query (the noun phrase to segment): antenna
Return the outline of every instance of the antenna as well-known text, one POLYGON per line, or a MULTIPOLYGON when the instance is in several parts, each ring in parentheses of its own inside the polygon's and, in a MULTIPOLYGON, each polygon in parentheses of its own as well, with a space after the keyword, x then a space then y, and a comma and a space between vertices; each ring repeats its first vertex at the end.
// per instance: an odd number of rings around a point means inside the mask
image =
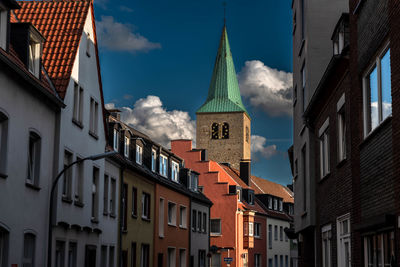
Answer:
POLYGON ((224 15, 224 26, 226 23, 226 8, 227 2, 225 1, 223 1, 224 15))

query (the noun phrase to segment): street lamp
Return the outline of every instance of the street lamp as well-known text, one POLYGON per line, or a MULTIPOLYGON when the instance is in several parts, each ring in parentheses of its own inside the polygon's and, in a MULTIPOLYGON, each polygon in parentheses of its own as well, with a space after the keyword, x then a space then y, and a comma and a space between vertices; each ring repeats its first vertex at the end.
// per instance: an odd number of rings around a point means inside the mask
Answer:
POLYGON ((55 188, 59 180, 66 171, 67 170, 72 166, 76 164, 87 160, 91 160, 93 161, 98 160, 104 158, 110 157, 119 153, 116 151, 109 151, 111 152, 107 152, 86 157, 75 161, 70 164, 63 169, 52 182, 50 198, 49 212, 48 233, 48 262, 46 266, 51 267, 52 255, 52 228, 53 206, 53 201, 55 188))

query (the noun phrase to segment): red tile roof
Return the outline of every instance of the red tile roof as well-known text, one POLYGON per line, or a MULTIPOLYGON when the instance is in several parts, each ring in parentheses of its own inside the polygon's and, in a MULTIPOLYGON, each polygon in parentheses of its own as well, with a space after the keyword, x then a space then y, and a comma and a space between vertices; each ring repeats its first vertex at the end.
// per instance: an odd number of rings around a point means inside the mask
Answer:
POLYGON ((63 0, 59 1, 18 1, 22 8, 14 11, 17 18, 12 18, 11 21, 30 22, 39 30, 46 39, 43 48, 43 55, 42 62, 58 92, 61 98, 64 99, 66 90, 71 76, 73 66, 78 49, 85 21, 87 17, 89 8, 91 5, 91 0, 63 0))

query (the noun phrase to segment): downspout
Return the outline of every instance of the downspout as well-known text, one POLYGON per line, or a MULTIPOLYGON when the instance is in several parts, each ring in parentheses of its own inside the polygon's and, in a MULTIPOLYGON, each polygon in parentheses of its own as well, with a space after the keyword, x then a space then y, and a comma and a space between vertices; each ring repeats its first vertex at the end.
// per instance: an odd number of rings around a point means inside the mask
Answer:
POLYGON ((123 231, 122 226, 122 201, 123 195, 122 193, 124 181, 123 174, 125 169, 125 165, 121 165, 120 172, 120 188, 119 211, 119 229, 118 234, 119 250, 119 254, 117 266, 123 267, 122 264, 122 229, 123 231))

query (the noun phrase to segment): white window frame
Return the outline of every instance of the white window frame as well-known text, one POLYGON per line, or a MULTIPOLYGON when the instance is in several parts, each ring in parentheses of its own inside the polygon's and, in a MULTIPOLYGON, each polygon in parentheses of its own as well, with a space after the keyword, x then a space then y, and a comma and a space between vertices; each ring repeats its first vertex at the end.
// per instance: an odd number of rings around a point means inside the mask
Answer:
POLYGON ((38 38, 33 35, 31 31, 29 35, 28 57, 28 69, 35 77, 39 78, 40 70, 40 63, 41 49, 42 45, 38 38))
POLYGON ((160 163, 160 167, 159 171, 160 175, 165 176, 163 177, 167 177, 168 173, 168 157, 162 154, 161 153, 159 157, 160 163))
POLYGON ((187 227, 187 207, 182 205, 180 205, 179 210, 179 227, 182 228, 186 229, 187 227))
POLYGON ((118 153, 119 145, 119 133, 118 129, 115 129, 114 127, 113 132, 113 147, 114 151, 117 151, 118 153))
POLYGON ((141 165, 142 164, 143 152, 143 147, 137 144, 136 145, 136 163, 141 165))
POLYGON ((218 235, 218 236, 222 234, 222 231, 221 226, 222 228, 221 219, 219 218, 213 218, 212 220, 211 218, 210 225, 210 235, 213 236, 218 235), (219 224, 219 232, 212 232, 211 225, 212 227, 212 223, 213 221, 217 222, 218 220, 219 224))
POLYGON ((346 119, 345 108, 344 110, 345 98, 345 93, 343 93, 343 94, 340 98, 337 103, 337 126, 338 136, 337 134, 338 140, 338 162, 342 161, 342 160, 346 159, 346 126, 347 128, 345 117, 346 119))
POLYGON ((249 232, 248 233, 249 236, 252 237, 254 236, 254 224, 253 222, 249 222, 248 225, 249 232))
POLYGON ((168 211, 167 209, 168 215, 168 225, 172 226, 176 226, 177 224, 177 204, 173 202, 168 201, 168 207, 167 205, 168 211), (170 204, 172 208, 170 212, 170 204))
POLYGON ((351 265, 351 228, 350 213, 348 213, 337 218, 337 252, 338 266, 346 266, 345 251, 345 245, 347 242, 349 250, 349 252, 348 250, 349 256, 349 261, 348 263, 350 267, 351 265), (343 226, 344 228, 344 222, 347 221, 347 231, 344 231, 343 226))
POLYGON ((129 137, 125 135, 124 138, 124 156, 127 158, 129 158, 129 151, 130 143, 130 139, 129 137))
POLYGON ((390 49, 390 44, 388 41, 379 52, 376 57, 374 61, 371 65, 367 70, 363 76, 363 108, 364 130, 364 138, 368 137, 370 133, 371 133, 387 118, 392 116, 391 112, 387 117, 383 118, 382 105, 382 77, 381 60, 386 54, 390 49), (378 93, 378 121, 375 127, 372 126, 371 117, 371 113, 367 111, 369 110, 368 105, 370 105, 368 100, 370 92, 370 89, 368 83, 368 78, 374 69, 376 66, 377 72, 377 79, 378 87, 377 85, 378 93))
MULTIPOLYGON (((71 168, 65 171, 63 175, 62 186, 62 197, 69 199, 71 199, 72 192, 73 174, 73 169, 71 168)), ((73 161, 73 154, 72 152, 68 150, 64 150, 64 167, 70 165, 73 161), (67 158, 68 156, 68 160, 67 158)))
POLYGON ((142 215, 142 219, 144 219, 149 220, 150 218, 151 208, 150 203, 151 205, 151 199, 150 201, 151 195, 149 193, 143 192, 142 193, 142 201, 141 199, 142 209, 141 211, 142 215))
POLYGON ((278 208, 278 201, 275 197, 273 201, 274 201, 274 210, 277 210, 278 208))
POLYGON ((281 211, 282 213, 283 209, 283 200, 279 200, 279 211, 281 211))
POLYGON ((323 124, 319 130, 319 134, 320 152, 320 177, 321 179, 328 175, 330 172, 330 155, 329 124, 329 117, 328 117, 323 124))
POLYGON ((175 161, 172 161, 171 164, 171 177, 172 181, 177 182, 179 182, 179 163, 175 161))
POLYGON ((151 156, 152 160, 151 158, 151 169, 154 173, 156 171, 157 157, 157 151, 154 149, 152 149, 151 156))
POLYGON ((332 234, 331 230, 332 230, 331 224, 330 224, 322 227, 321 231, 322 251, 322 267, 331 267, 332 265, 332 247, 331 240, 332 234))
POLYGON ((271 209, 273 208, 273 202, 272 204, 273 201, 271 196, 268 196, 268 208, 271 209))

